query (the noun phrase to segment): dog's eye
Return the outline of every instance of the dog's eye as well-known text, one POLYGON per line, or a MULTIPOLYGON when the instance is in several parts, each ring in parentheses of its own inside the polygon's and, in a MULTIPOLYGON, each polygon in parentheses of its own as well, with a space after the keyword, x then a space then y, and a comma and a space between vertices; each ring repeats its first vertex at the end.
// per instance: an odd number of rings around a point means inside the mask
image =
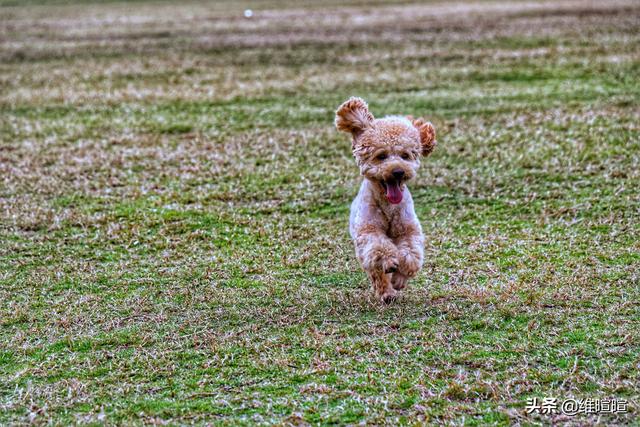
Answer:
POLYGON ((386 153, 382 153, 380 154, 375 158, 378 160, 382 161, 386 159, 387 158, 387 154, 386 153))
POLYGON ((411 156, 407 153, 402 153, 401 158, 405 160, 408 160, 410 157, 411 156))

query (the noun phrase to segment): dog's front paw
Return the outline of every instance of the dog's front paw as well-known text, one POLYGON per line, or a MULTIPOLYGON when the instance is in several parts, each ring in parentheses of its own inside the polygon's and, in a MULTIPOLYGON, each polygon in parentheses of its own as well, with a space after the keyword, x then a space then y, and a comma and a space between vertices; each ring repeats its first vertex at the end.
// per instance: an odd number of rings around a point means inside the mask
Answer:
POLYGON ((383 272, 387 274, 396 272, 399 268, 399 264, 398 260, 395 256, 393 257, 388 257, 383 259, 382 262, 382 266, 383 272))
POLYGON ((422 259, 417 257, 410 252, 407 251, 400 254, 401 263, 399 269, 403 274, 409 278, 414 277, 418 273, 422 266, 422 259))

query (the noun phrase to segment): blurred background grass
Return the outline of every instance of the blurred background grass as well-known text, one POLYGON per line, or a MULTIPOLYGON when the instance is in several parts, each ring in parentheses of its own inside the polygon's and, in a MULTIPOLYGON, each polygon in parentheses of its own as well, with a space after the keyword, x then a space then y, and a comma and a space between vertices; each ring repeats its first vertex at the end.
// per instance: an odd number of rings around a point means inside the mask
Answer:
POLYGON ((640 7, 635 1, 489 2, 110 2, 0 2, 0 423, 252 423, 485 424, 552 423, 622 425, 636 423, 639 376, 638 324, 639 110, 640 7), (341 101, 355 94, 368 100, 374 115, 405 114, 427 117, 437 125, 439 146, 411 187, 427 239, 425 270, 397 303, 385 308, 376 303, 354 258, 347 232, 348 207, 360 181, 347 138, 333 130, 333 113, 341 101), (631 412, 603 417, 526 414, 525 401, 531 396, 629 399, 631 412))

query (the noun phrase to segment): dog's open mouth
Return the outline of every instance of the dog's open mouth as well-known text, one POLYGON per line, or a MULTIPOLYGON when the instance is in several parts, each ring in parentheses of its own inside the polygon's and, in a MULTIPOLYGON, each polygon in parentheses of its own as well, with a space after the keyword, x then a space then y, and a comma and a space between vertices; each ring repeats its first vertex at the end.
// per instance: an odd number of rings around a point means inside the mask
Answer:
POLYGON ((392 179, 385 181, 381 181, 383 188, 384 188, 386 197, 389 202, 393 204, 398 204, 402 201, 403 197, 402 185, 401 181, 398 181, 394 179, 392 179))

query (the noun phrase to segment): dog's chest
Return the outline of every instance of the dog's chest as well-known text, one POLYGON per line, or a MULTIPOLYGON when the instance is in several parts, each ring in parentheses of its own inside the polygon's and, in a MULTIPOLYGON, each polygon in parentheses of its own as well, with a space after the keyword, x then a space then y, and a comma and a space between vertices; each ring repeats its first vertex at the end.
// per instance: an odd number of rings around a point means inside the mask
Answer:
POLYGON ((404 229, 406 228, 402 219, 401 210, 394 210, 390 212, 385 212, 381 210, 381 215, 384 221, 387 236, 394 239, 405 234, 406 230, 404 229))

